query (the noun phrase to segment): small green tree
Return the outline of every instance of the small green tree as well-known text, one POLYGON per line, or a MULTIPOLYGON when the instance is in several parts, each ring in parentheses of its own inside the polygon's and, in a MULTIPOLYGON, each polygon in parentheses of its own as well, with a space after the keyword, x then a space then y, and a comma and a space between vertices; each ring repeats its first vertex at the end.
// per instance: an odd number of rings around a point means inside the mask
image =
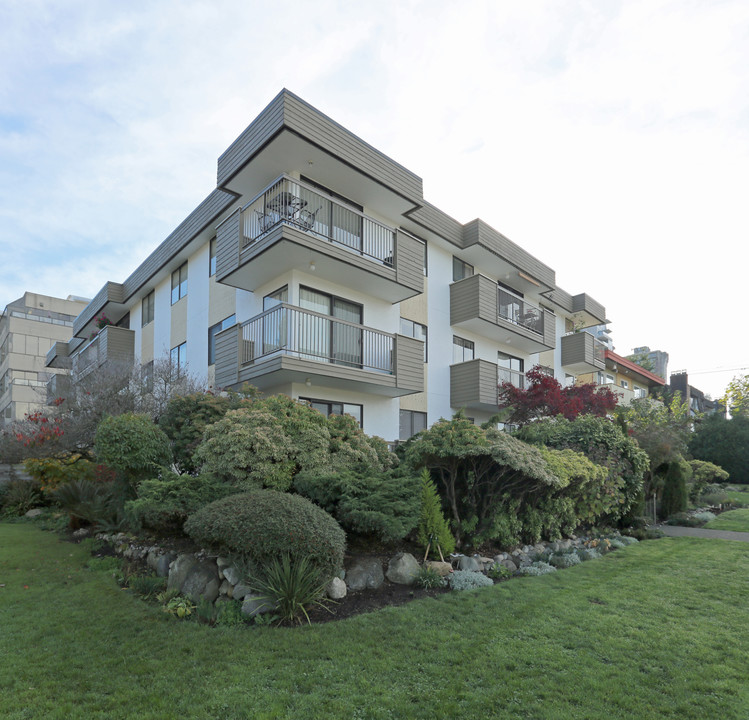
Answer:
POLYGON ((749 375, 741 375, 732 379, 727 387, 726 392, 722 400, 733 417, 742 416, 749 419, 749 375))
POLYGON ((167 437, 160 428, 154 424, 148 416, 128 413, 114 417, 108 416, 98 425, 95 436, 94 447, 97 460, 115 471, 126 495, 133 496, 140 481, 157 474, 160 466, 169 466, 172 461, 171 447, 167 437))
POLYGON ((687 474, 684 466, 688 467, 684 461, 677 460, 669 464, 665 477, 661 500, 661 513, 663 517, 668 517, 676 513, 685 511, 688 505, 687 480, 687 474))
POLYGON ((727 482, 729 478, 729 474, 722 468, 712 463, 699 460, 688 461, 692 471, 692 482, 690 488, 690 500, 697 502, 704 489, 708 485, 717 484, 727 482))
POLYGON ((427 469, 425 467, 420 474, 421 490, 420 494, 421 506, 418 528, 418 542, 436 558, 440 550, 444 554, 452 553, 455 548, 455 542, 447 522, 442 511, 440 497, 427 469))

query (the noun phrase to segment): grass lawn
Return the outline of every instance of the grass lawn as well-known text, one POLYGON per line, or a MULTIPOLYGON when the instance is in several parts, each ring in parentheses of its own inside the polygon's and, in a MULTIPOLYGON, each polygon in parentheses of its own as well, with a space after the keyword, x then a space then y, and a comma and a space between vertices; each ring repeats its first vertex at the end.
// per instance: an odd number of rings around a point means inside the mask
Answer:
POLYGON ((686 538, 669 538, 640 544, 550 576, 518 579, 487 589, 451 594, 338 622, 298 629, 254 627, 214 628, 175 619, 119 589, 108 575, 86 569, 87 548, 66 544, 28 524, 0 524, 0 718, 305 718, 526 718, 554 720, 747 718, 749 714, 746 649, 749 645, 749 544, 686 538))
POLYGON ((726 495, 734 502, 745 506, 749 506, 749 491, 725 491, 726 495))
POLYGON ((704 527, 708 529, 745 532, 749 532, 749 508, 743 508, 727 511, 722 513, 715 519, 707 523, 704 527))

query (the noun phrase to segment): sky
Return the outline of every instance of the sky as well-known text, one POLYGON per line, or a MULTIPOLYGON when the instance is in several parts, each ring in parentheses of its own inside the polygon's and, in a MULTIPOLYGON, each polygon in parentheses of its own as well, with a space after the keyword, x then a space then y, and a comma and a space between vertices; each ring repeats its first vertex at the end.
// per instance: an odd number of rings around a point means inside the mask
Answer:
POLYGON ((749 373, 746 283, 749 264, 749 3, 744 0, 545 1, 423 0, 230 2, 0 0, 0 308, 28 291, 93 297, 106 281, 122 282, 216 185, 216 159, 284 86, 420 177, 426 199, 464 224, 478 216, 555 270, 558 285, 573 294, 586 292, 605 306, 616 351, 623 355, 642 345, 670 353, 669 371, 688 370, 691 384, 719 398, 733 376, 749 373))

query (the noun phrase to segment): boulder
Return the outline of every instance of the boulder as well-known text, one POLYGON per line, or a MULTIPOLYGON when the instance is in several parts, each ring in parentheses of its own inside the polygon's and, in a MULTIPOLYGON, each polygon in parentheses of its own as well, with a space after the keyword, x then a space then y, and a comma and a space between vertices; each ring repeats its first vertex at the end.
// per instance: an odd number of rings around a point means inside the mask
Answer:
POLYGON ((237 585, 235 585, 231 594, 231 597, 236 600, 241 600, 252 593, 252 589, 248 586, 239 582, 237 585))
POLYGON ((30 510, 25 513, 25 517, 29 518, 33 518, 37 517, 41 515, 43 511, 39 508, 35 508, 30 510))
POLYGON ((481 572, 482 566, 476 558, 467 556, 460 556, 458 559, 458 569, 464 571, 481 572))
POLYGON ((453 572, 451 564, 449 562, 435 561, 426 561, 425 566, 430 568, 436 571, 440 576, 445 577, 449 575, 453 572))
POLYGON ((177 557, 176 553, 172 552, 168 552, 162 554, 157 558, 155 568, 156 575, 160 577, 169 577, 170 569, 171 564, 177 557))
POLYGON ((224 579, 219 587, 219 596, 225 596, 229 598, 233 598, 233 589, 234 591, 233 585, 224 579))
POLYGON ((353 591, 357 591, 367 589, 377 589, 384 583, 384 576, 381 563, 375 558, 363 558, 356 561, 346 572, 346 583, 349 589, 353 591))
POLYGON ((223 576, 227 581, 233 585, 237 585, 240 581, 240 574, 234 567, 230 566, 225 566, 219 570, 219 576, 223 571, 223 576))
POLYGON ((408 585, 413 584, 419 571, 419 562, 409 553, 402 552, 397 554, 389 561, 386 575, 388 580, 394 583, 408 585))
POLYGON ((274 609, 266 599, 253 595, 248 595, 243 602, 241 610, 242 614, 251 618, 259 614, 264 614, 270 612, 274 609))
POLYGON ((338 577, 334 577, 329 584, 326 591, 328 597, 334 600, 338 600, 344 598, 347 593, 346 583, 338 577))
POLYGON ((168 590, 175 589, 180 592, 189 572, 192 568, 198 562, 194 555, 188 554, 179 555, 170 565, 169 569, 167 585, 168 590))
POLYGON ((212 603, 216 600, 219 594, 219 590, 220 582, 218 576, 218 569, 214 562, 210 561, 201 561, 191 567, 181 587, 181 592, 192 599, 196 603, 202 600, 207 600, 212 603))
POLYGON ((514 572, 518 569, 516 563, 512 561, 514 560, 509 559, 505 559, 500 561, 500 564, 511 571, 514 572))

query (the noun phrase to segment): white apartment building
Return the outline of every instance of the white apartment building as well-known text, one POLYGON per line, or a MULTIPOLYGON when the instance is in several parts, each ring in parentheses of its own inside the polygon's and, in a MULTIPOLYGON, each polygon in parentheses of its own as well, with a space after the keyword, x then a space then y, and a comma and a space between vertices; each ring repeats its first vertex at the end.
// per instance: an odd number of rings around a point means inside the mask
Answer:
POLYGON ((461 408, 479 423, 497 411, 497 385, 505 379, 522 385, 525 371, 541 363, 562 382, 604 368, 603 349, 590 333, 569 331, 606 323, 604 307, 585 294, 570 295, 556 284, 555 271, 479 219, 463 225, 424 200, 421 179, 284 89, 218 159, 217 186, 124 282, 108 282, 74 322, 74 340, 54 346, 46 359, 53 368, 71 358, 75 377, 112 359, 148 364, 165 355, 219 387, 238 387, 247 381, 269 394, 282 393, 312 402, 321 412, 354 414, 366 432, 389 440, 402 439, 461 408), (101 312, 114 323, 90 339, 101 312))

